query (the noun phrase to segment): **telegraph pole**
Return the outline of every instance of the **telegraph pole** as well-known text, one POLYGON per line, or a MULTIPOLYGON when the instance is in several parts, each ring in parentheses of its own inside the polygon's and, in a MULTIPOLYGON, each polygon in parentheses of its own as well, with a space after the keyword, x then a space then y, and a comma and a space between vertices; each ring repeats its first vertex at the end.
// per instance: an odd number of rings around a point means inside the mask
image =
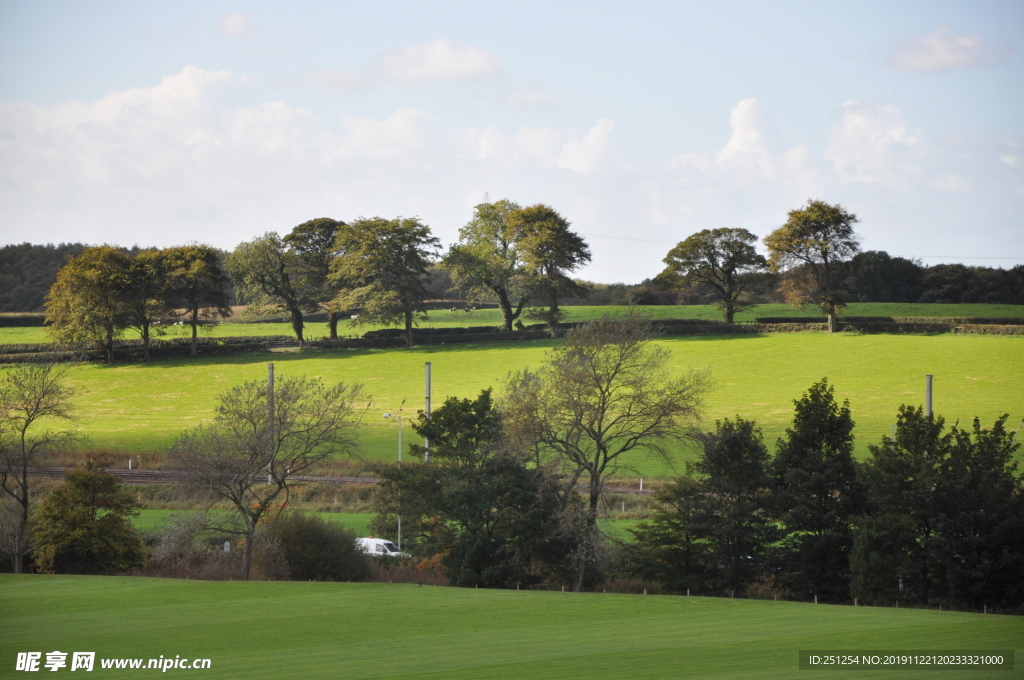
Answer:
POLYGON ((925 414, 929 421, 933 416, 932 396, 933 374, 927 374, 925 384, 925 414))

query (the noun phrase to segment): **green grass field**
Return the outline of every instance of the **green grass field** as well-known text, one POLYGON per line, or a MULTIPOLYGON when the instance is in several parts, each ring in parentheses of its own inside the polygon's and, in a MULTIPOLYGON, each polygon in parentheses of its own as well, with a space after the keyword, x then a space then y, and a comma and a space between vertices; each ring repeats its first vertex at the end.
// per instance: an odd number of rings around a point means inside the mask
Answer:
POLYGON ((142 578, 11 575, 0 576, 0 677, 15 677, 15 656, 21 651, 65 651, 94 651, 98 660, 91 677, 150 677, 154 671, 102 670, 100 658, 210 658, 209 671, 170 670, 167 676, 192 675, 208 678, 304 678, 539 679, 800 678, 798 650, 1016 650, 1015 671, 949 671, 806 672, 807 677, 928 679, 983 677, 1024 677, 1024 618, 921 610, 820 605, 738 599, 462 589, 408 585, 271 582, 206 582, 142 578))
MULTIPOLYGON (((850 316, 940 316, 1024 318, 1024 306, 983 304, 852 303, 842 314, 850 316)), ((482 309, 468 312, 442 310, 430 312, 428 319, 419 322, 419 328, 501 325, 501 315, 499 309, 482 309)), ((292 335, 290 325, 286 323, 237 323, 227 322, 204 327, 202 335, 213 337, 279 335, 292 335)), ((721 313, 714 305, 687 305, 683 306, 646 306, 642 310, 654 319, 678 318, 703 319, 721 319, 721 313)), ((783 316, 820 316, 819 312, 811 306, 799 311, 787 304, 768 304, 757 306, 737 314, 736 321, 753 321, 756 317, 783 316)), ((0 344, 13 343, 37 343, 50 342, 45 329, 41 327, 28 328, 0 328, 0 344)), ((630 308, 619 306, 577 306, 565 308, 567 314, 566 321, 586 321, 599 318, 604 315, 621 315, 630 308)), ((381 328, 377 325, 355 325, 350 319, 339 322, 338 331, 340 337, 359 337, 368 330, 381 328)), ((304 335, 309 340, 328 336, 327 325, 323 323, 308 323, 304 335)), ((171 326, 161 329, 167 333, 166 337, 190 337, 192 331, 186 326, 171 326)), ((125 337, 132 338, 137 337, 137 333, 129 331, 125 337)))
MULTIPOLYGON (((1001 413, 1009 413, 1014 428, 1024 415, 1024 337, 959 335, 879 335, 796 333, 764 335, 667 337, 656 342, 671 351, 673 370, 680 372, 694 367, 709 367, 716 387, 707 397, 704 426, 711 427, 715 419, 737 415, 758 420, 769 442, 781 435, 791 419, 793 402, 814 382, 828 376, 839 398, 848 398, 857 424, 858 455, 866 455, 868 445, 889 431, 900 403, 922 404, 925 373, 935 374, 935 410, 950 422, 979 416, 988 427, 1001 413)), ((266 379, 266 361, 274 361, 277 376, 306 375, 327 381, 361 382, 372 399, 364 415, 363 454, 370 459, 387 459, 397 454, 397 424, 380 416, 403 409, 407 443, 414 437, 408 424, 423 403, 424 361, 433 362, 433 398, 438 405, 448 396, 471 397, 487 386, 499 387, 509 371, 540 364, 555 341, 535 341, 423 346, 405 349, 310 351, 288 354, 250 354, 198 359, 176 358, 111 366, 92 364, 75 368, 70 381, 79 393, 79 426, 89 438, 87 448, 129 452, 157 451, 171 444, 178 434, 212 415, 219 392, 245 381, 266 379)), ((631 459, 643 477, 669 473, 662 464, 638 454, 631 459)), ((692 454, 681 450, 680 460, 692 454)))
MULTIPOLYGON (((346 528, 352 530, 359 536, 367 535, 367 526, 375 515, 362 513, 343 513, 323 512, 319 514, 323 519, 340 524, 346 528)), ((152 531, 161 525, 172 515, 189 511, 164 509, 143 509, 138 516, 131 518, 136 529, 143 533, 152 531)), ((228 514, 230 511, 214 511, 228 514)))

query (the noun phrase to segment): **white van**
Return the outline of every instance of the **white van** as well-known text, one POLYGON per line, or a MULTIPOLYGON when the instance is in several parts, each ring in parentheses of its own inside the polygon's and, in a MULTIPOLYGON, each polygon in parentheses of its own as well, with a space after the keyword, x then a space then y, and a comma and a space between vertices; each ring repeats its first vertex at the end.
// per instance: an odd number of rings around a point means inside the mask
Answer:
POLYGON ((358 538, 355 540, 356 546, 362 550, 365 554, 376 556, 399 557, 410 557, 410 555, 399 550, 397 546, 391 541, 384 539, 371 537, 367 538, 358 538))

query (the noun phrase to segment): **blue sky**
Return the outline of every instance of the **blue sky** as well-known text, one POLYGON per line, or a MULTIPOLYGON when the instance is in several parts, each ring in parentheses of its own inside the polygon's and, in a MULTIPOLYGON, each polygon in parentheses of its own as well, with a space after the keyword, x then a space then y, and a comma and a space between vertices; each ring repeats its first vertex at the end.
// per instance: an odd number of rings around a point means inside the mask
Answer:
POLYGON ((744 227, 763 237, 810 197, 840 203, 859 216, 863 247, 926 260, 1011 267, 1024 261, 1024 2, 419 3, 15 2, 0 2, 0 243, 80 241, 164 246, 196 240, 227 248, 270 230, 282 233, 310 218, 418 215, 448 244, 484 196, 553 205, 590 241, 595 260, 580 274, 596 281, 637 281, 656 274, 669 247, 702 228, 744 227))

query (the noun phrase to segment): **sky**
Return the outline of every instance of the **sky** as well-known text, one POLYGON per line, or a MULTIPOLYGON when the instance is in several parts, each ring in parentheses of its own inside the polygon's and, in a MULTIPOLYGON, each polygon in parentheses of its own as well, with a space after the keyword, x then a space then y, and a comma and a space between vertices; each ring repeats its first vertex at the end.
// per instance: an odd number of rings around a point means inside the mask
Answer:
POLYGON ((702 228, 745 228, 763 238, 811 198, 840 204, 857 215, 861 247, 926 262, 1010 267, 1024 262, 1024 2, 891 2, 406 2, 69 2, 0 0, 0 244, 79 242, 162 247, 197 241, 228 249, 272 230, 283 235, 306 219, 417 216, 448 246, 481 201, 507 198, 525 206, 543 202, 557 209, 590 244, 594 260, 577 275, 598 282, 638 282, 659 272, 668 249, 702 228))

